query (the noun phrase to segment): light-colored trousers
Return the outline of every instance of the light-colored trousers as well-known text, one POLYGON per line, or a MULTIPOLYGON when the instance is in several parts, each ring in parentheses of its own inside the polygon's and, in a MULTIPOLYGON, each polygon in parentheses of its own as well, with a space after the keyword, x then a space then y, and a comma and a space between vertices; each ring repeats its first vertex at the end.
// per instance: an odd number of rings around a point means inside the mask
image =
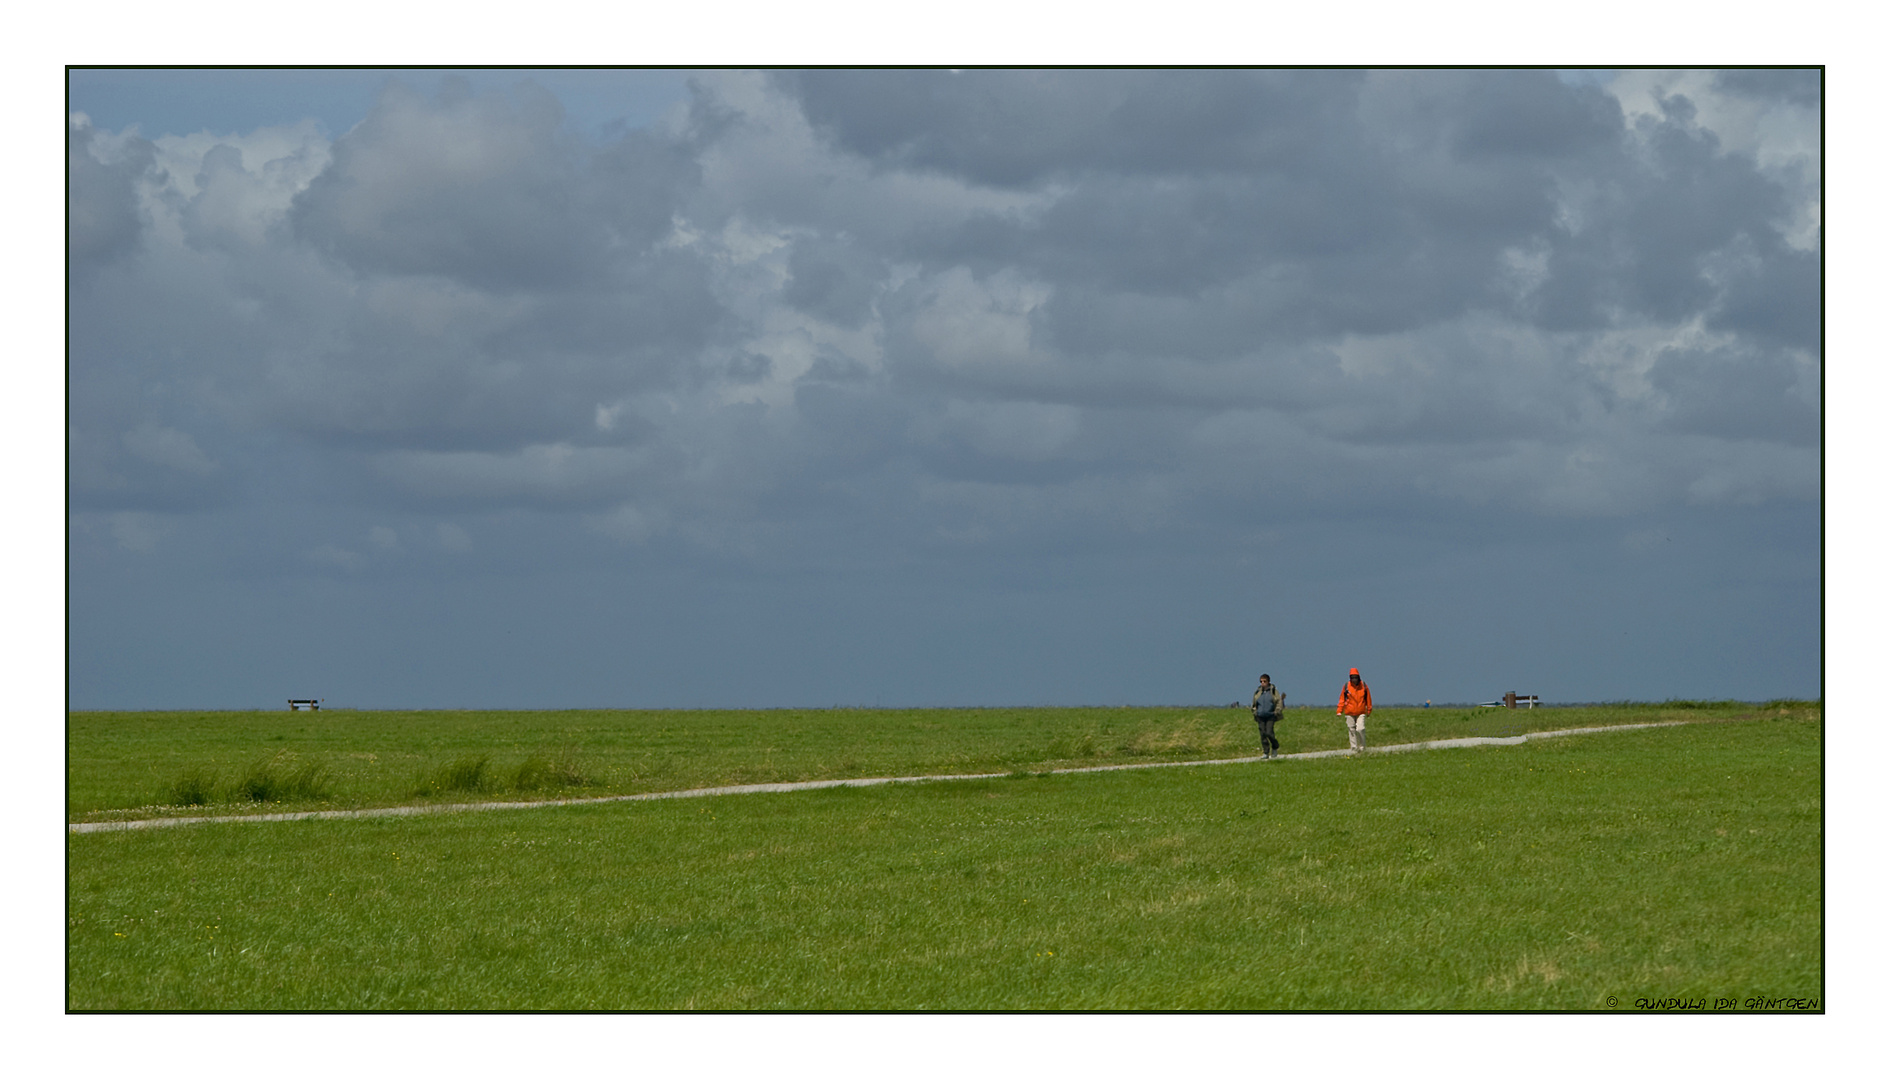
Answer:
POLYGON ((1356 749, 1362 745, 1364 736, 1367 717, 1363 714, 1359 715, 1342 714, 1347 726, 1350 747, 1356 749))

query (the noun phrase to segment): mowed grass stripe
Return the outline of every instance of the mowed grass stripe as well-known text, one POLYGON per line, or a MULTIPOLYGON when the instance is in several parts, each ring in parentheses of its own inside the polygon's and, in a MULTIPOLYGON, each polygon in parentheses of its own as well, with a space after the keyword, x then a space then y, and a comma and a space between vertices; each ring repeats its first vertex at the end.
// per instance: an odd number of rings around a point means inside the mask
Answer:
POLYGON ((1392 754, 1308 761, 1293 768, 1209 767, 822 790, 782 799, 725 799, 566 807, 529 815, 468 815, 82 835, 69 838, 69 1007, 76 1009, 1470 1009, 1626 1009, 1636 996, 1822 996, 1820 724, 1776 718, 1436 754, 1392 754))

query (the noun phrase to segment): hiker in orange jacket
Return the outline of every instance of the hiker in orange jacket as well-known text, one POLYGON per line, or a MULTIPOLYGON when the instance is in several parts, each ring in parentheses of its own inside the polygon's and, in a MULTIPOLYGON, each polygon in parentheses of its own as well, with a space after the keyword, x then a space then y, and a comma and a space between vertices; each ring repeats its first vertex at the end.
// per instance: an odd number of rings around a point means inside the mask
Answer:
POLYGON ((1357 754, 1365 748, 1365 721, 1372 711, 1371 691, 1360 677, 1359 668, 1351 668, 1348 681, 1344 687, 1335 712, 1346 720, 1350 749, 1357 754))

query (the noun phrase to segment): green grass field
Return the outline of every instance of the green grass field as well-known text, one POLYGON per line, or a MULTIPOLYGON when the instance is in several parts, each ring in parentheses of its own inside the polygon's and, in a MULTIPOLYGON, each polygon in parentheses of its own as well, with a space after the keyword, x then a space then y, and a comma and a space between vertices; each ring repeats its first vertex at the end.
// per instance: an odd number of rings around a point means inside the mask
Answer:
MULTIPOLYGON (((592 792, 825 776, 1017 770, 1007 779, 382 819, 214 825, 68 836, 68 1007, 78 1009, 1590 1009, 1633 1011, 1638 998, 1818 997, 1823 1005, 1822 724, 1816 704, 1472 713, 1415 710, 1383 718, 1376 743, 1494 733, 1450 726, 1525 722, 1551 728, 1687 717, 1722 722, 1485 748, 1081 775, 1029 775, 1041 767, 1247 753, 1253 725, 1237 710, 978 710, 822 713, 74 715, 71 736, 72 811, 130 807, 205 761, 237 773, 281 733, 281 754, 335 764, 327 802, 426 801, 411 794, 455 761, 485 753, 499 777, 524 761, 564 754, 592 792)), ((1328 711, 1282 722, 1288 751, 1344 745, 1328 711)))

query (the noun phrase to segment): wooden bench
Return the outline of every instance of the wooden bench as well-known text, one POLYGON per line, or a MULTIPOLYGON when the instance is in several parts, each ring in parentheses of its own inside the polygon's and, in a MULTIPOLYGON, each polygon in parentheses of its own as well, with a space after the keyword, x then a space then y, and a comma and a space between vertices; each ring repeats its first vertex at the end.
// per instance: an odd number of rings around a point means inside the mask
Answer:
POLYGON ((1502 699, 1492 702, 1480 703, 1478 707, 1501 707, 1513 709, 1520 707, 1533 708, 1540 703, 1540 698, 1533 694, 1519 694, 1513 691, 1505 694, 1502 699))
POLYGON ((319 711, 322 699, 288 699, 288 703, 291 711, 299 711, 300 708, 306 706, 312 711, 319 711))

